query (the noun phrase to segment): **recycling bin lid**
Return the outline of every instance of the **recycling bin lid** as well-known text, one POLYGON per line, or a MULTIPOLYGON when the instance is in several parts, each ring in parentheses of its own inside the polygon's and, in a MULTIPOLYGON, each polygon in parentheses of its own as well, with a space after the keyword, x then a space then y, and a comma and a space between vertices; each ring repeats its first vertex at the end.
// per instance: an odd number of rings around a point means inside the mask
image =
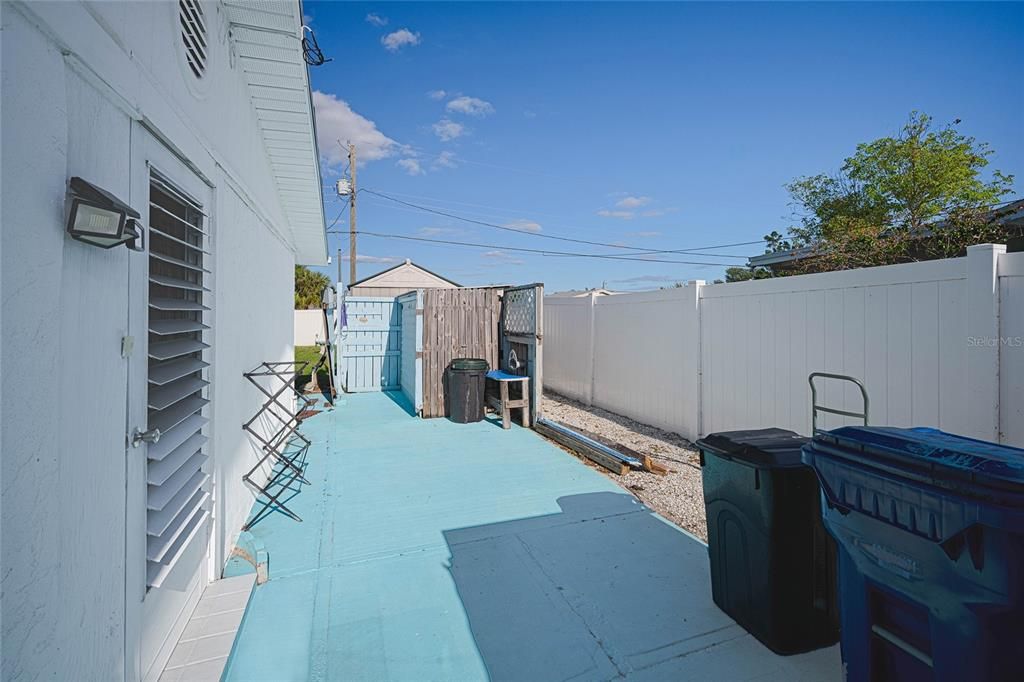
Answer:
POLYGON ((730 431, 710 434, 696 442, 698 447, 711 451, 720 456, 762 467, 786 467, 801 466, 801 447, 810 440, 792 431, 776 428, 730 431))
POLYGON ((937 429, 921 427, 911 428, 848 426, 817 434, 807 449, 812 454, 819 453, 886 470, 902 477, 955 491, 968 496, 988 499, 996 492, 1010 492, 1016 503, 1024 503, 1024 449, 1007 446, 944 432, 937 429))

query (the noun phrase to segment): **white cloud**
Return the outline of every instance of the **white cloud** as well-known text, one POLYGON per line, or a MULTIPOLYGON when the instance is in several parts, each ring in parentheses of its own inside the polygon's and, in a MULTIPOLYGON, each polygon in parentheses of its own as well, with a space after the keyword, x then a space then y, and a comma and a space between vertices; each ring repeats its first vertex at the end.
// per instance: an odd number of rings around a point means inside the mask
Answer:
POLYGON ((446 168, 457 168, 458 166, 455 153, 447 150, 441 152, 433 162, 431 167, 435 169, 446 168))
POLYGON ((443 119, 432 125, 435 135, 442 141, 449 141, 461 137, 465 132, 465 126, 449 119, 443 119))
POLYGON ((638 208, 646 205, 651 202, 651 198, 646 196, 627 196, 616 202, 616 207, 629 209, 638 208))
POLYGON ((443 99, 447 96, 447 92, 441 88, 436 90, 432 90, 427 92, 427 96, 431 99, 435 100, 439 100, 443 99))
POLYGON ((524 110, 523 114, 525 118, 530 119, 536 118, 537 114, 534 111, 530 110, 524 110))
POLYGON ((447 103, 446 108, 449 112, 461 113, 462 114, 481 117, 493 114, 495 110, 492 104, 479 98, 464 96, 460 96, 453 99, 447 103))
POLYGON ((417 159, 411 158, 404 158, 397 161, 397 165, 407 172, 407 174, 414 176, 425 174, 425 172, 417 159))
MULTIPOLYGON (((357 263, 388 264, 401 262, 403 259, 396 257, 386 257, 357 254, 356 259, 357 263)), ((342 256, 342 261, 351 261, 350 255, 346 254, 342 256)))
POLYGON ((347 151, 339 144, 354 143, 357 147, 357 152, 360 162, 373 161, 393 156, 399 146, 396 142, 379 131, 374 123, 352 110, 348 103, 331 94, 314 91, 312 97, 315 112, 319 151, 330 165, 341 163, 347 158, 347 151))
POLYGON ((374 13, 368 13, 365 18, 366 22, 378 27, 382 27, 388 24, 388 17, 382 17, 374 13))
POLYGON ((669 211, 665 209, 651 209, 643 211, 640 215, 643 217, 659 217, 664 215, 669 211))
POLYGON ((524 261, 500 250, 493 250, 482 253, 482 257, 500 262, 501 263, 511 265, 522 265, 524 261))
POLYGON ((635 214, 633 211, 619 210, 613 210, 604 209, 597 211, 597 215, 604 217, 617 218, 617 219, 630 220, 634 218, 635 214))
POLYGON ((662 233, 658 231, 636 231, 627 233, 627 236, 644 238, 651 237, 656 237, 661 235, 662 233))
POLYGON ((465 237, 471 233, 463 228, 454 227, 434 226, 420 227, 417 234, 425 237, 450 236, 456 236, 465 237))
POLYGON ((415 33, 405 28, 403 28, 386 35, 381 38, 381 43, 388 51, 395 52, 406 46, 414 46, 420 44, 421 41, 419 33, 415 33))
POLYGON ((523 219, 519 219, 506 224, 503 226, 526 232, 537 233, 542 232, 542 227, 538 222, 523 219))

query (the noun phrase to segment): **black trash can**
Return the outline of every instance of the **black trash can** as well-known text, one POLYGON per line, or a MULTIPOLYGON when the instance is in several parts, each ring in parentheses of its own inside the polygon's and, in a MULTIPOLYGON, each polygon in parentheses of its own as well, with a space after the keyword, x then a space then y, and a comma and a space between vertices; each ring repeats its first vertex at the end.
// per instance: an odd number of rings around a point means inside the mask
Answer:
POLYGON ((457 423, 479 422, 484 419, 486 375, 489 368, 486 360, 470 358, 457 358, 449 364, 447 387, 448 415, 450 420, 457 423))
POLYGON ((839 638, 836 587, 836 546, 822 525, 819 484, 813 469, 801 463, 801 447, 809 440, 789 430, 770 429, 715 433, 698 441, 706 512, 713 600, 719 607, 771 650, 784 655, 804 652, 834 644, 839 638))

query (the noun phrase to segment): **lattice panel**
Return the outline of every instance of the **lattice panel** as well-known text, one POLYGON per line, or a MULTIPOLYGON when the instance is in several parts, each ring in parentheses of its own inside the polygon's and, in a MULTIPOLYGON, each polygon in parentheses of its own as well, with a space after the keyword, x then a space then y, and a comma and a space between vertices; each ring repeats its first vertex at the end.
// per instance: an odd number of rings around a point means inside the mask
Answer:
POLYGON ((503 332, 508 335, 531 336, 536 334, 536 305, 537 287, 532 287, 506 290, 504 294, 504 321, 503 332))

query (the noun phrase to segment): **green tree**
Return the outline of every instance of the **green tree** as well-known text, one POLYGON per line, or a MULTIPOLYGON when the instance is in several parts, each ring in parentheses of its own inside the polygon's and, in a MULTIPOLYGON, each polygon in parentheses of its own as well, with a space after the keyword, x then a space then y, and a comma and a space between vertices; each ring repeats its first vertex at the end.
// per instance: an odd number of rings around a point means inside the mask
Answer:
POLYGON ((843 167, 845 174, 862 189, 867 202, 883 211, 890 226, 918 230, 937 217, 994 205, 1012 189, 1013 177, 995 169, 989 181, 981 179, 981 173, 989 165, 989 157, 994 153, 988 144, 958 132, 955 127, 959 120, 938 130, 933 130, 931 117, 919 112, 912 112, 898 137, 882 137, 872 142, 859 144, 854 155, 846 160, 843 167))
POLYGON ((295 265, 294 286, 295 309, 315 309, 320 307, 324 289, 332 283, 327 275, 313 271, 304 266, 295 265))
POLYGON ((1011 192, 1014 177, 994 169, 987 180, 983 176, 993 152, 989 145, 957 131, 958 121, 936 130, 930 116, 913 111, 898 135, 860 144, 853 155, 845 160, 838 174, 801 177, 786 185, 794 208, 795 223, 787 237, 775 232, 766 236, 768 253, 810 246, 815 257, 801 261, 798 271, 820 271, 861 267, 959 255, 969 245, 999 238, 999 230, 984 218, 984 211, 1011 192), (932 228, 942 219, 941 230, 932 228))

